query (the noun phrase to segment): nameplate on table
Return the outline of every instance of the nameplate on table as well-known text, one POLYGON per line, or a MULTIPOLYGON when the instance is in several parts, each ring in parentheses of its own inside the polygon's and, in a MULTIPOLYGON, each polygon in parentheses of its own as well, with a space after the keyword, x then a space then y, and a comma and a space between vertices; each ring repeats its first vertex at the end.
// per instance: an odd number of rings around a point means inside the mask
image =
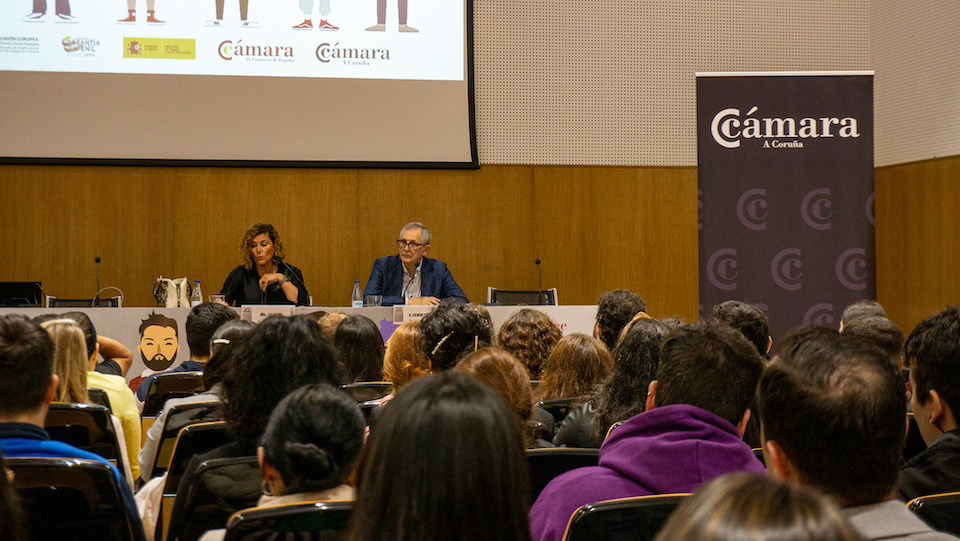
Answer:
POLYGON ((416 321, 421 319, 427 314, 431 312, 436 307, 431 305, 394 305, 393 322, 397 325, 410 321, 416 321))
POLYGON ((241 314, 242 319, 258 324, 268 317, 273 315, 292 316, 296 314, 296 307, 292 305, 248 305, 242 307, 241 314))

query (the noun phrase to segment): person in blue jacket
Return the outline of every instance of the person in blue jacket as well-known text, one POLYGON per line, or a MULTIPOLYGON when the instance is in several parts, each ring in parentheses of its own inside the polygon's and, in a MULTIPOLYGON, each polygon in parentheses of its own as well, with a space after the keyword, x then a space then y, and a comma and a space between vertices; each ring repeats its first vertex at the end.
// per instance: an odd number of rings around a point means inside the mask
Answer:
POLYGON ((446 264, 440 261, 425 257, 430 250, 431 235, 429 229, 421 222, 410 222, 402 228, 397 242, 399 253, 395 255, 382 257, 376 260, 364 290, 364 295, 382 295, 382 305, 408 304, 415 305, 437 305, 440 301, 449 299, 467 303, 467 298, 452 276, 446 264))

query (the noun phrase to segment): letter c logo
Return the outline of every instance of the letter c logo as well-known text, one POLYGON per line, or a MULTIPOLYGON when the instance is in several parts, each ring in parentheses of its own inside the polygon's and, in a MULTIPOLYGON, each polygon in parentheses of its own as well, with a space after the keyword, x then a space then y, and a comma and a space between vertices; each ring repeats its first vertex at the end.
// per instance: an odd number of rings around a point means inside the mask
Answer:
POLYGON ((728 108, 718 112, 712 120, 711 125, 711 133, 715 141, 722 146, 726 148, 738 148, 740 145, 739 137, 740 133, 739 129, 740 123, 739 117, 740 113, 739 109, 733 108, 728 108), (735 129, 735 133, 731 132, 735 129))

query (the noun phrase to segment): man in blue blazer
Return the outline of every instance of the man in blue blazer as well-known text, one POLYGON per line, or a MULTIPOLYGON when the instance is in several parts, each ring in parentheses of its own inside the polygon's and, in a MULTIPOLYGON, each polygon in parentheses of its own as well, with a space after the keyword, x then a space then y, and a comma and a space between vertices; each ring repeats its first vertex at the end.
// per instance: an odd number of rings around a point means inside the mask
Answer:
POLYGON ((398 255, 382 257, 376 260, 364 290, 364 295, 382 295, 382 305, 409 304, 413 305, 436 304, 447 299, 463 302, 469 302, 461 288, 457 285, 445 263, 424 256, 429 252, 431 235, 429 230, 423 223, 411 222, 403 227, 397 242, 399 251, 398 255))

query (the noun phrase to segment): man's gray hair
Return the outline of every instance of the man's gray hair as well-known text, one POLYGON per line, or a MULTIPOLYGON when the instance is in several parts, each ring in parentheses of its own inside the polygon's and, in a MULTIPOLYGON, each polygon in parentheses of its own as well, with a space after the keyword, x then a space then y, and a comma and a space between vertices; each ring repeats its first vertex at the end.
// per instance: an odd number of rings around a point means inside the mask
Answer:
POLYGON ((404 226, 401 230, 398 238, 402 236, 404 232, 414 229, 421 229, 420 243, 424 245, 430 244, 431 238, 431 234, 429 230, 423 223, 417 222, 410 222, 404 226))

